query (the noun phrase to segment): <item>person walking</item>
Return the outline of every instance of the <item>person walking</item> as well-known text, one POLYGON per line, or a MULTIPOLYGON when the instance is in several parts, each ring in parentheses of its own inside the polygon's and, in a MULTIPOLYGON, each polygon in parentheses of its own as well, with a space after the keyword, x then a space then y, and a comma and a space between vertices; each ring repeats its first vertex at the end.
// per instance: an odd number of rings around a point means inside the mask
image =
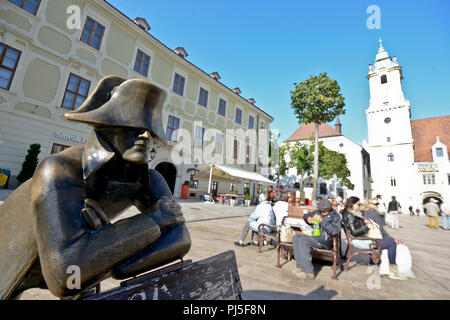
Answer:
POLYGON ((398 213, 401 208, 401 206, 399 202, 397 201, 395 196, 392 196, 391 199, 392 199, 390 203, 389 201, 388 208, 388 214, 390 215, 392 223, 392 228, 395 229, 399 229, 398 213))
POLYGON ((414 216, 413 206, 411 204, 409 207, 409 212, 411 216, 414 216))
POLYGON ((376 196, 376 198, 378 202, 378 211, 380 214, 381 221, 381 225, 384 226, 386 225, 386 221, 385 216, 387 211, 385 203, 382 200, 382 194, 381 196, 380 194, 376 196))
POLYGON ((441 205, 442 216, 442 220, 443 228, 446 230, 450 230, 450 202, 444 201, 441 205))
POLYGON ((429 218, 429 225, 430 229, 433 229, 433 219, 435 223, 435 229, 439 229, 438 217, 439 215, 440 209, 437 203, 439 202, 435 199, 431 198, 429 202, 426 203, 423 207, 427 214, 429 218))

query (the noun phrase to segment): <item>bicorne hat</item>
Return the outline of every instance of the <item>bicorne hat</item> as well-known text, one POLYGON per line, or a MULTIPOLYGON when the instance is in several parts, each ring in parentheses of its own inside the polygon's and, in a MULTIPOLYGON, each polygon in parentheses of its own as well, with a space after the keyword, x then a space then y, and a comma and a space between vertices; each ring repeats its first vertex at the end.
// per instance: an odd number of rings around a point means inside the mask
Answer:
POLYGON ((128 80, 115 76, 107 76, 102 79, 93 92, 77 110, 64 114, 67 120, 80 122, 95 126, 128 127, 144 129, 148 131, 153 137, 158 139, 162 146, 167 146, 167 142, 163 128, 162 121, 162 110, 166 95, 165 91, 148 81, 140 79, 134 79, 128 80))

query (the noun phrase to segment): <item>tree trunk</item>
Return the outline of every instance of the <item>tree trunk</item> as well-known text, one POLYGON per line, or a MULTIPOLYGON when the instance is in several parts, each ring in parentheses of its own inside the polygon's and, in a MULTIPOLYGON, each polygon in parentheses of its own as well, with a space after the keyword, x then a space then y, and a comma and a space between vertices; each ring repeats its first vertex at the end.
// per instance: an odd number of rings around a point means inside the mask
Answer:
POLYGON ((314 162, 313 191, 313 197, 312 202, 314 207, 317 207, 317 190, 318 174, 319 146, 318 142, 319 136, 319 124, 317 121, 315 124, 315 141, 314 158, 314 162))

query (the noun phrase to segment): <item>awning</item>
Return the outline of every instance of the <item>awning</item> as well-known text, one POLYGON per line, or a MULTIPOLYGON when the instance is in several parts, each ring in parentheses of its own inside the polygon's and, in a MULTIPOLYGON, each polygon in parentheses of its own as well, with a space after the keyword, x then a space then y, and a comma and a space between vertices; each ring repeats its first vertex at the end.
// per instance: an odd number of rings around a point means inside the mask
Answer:
MULTIPOLYGON (((260 174, 253 172, 245 170, 228 167, 220 165, 214 165, 212 172, 212 181, 225 182, 229 183, 244 182, 248 182, 252 181, 257 182, 264 184, 276 184, 276 183, 266 178, 260 174)), ((210 173, 210 166, 208 166, 198 172, 193 178, 199 180, 204 180, 209 181, 210 173)))

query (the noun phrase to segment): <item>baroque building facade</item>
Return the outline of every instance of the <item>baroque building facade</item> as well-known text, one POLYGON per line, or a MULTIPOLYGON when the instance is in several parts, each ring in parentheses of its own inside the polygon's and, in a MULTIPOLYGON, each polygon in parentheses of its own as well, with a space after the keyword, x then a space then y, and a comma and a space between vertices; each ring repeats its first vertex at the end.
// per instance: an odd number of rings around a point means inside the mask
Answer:
MULTIPOLYGON (((247 99, 242 96, 239 88, 230 89, 222 83, 218 72, 207 73, 187 60, 187 49, 179 47, 172 50, 150 34, 150 26, 144 18, 130 19, 106 1, 90 0, 2 0, 0 7, 0 168, 9 169, 14 177, 18 174, 30 144, 38 143, 42 146, 39 160, 72 146, 84 143, 90 134, 90 128, 82 124, 69 122, 64 119, 64 114, 80 106, 102 77, 109 75, 117 75, 127 79, 136 78, 147 79, 165 90, 168 94, 163 110, 163 123, 167 137, 171 142, 169 148, 155 148, 156 154, 148 166, 162 172, 175 196, 179 197, 183 181, 191 181, 191 195, 197 197, 208 188, 208 181, 192 181, 193 169, 202 169, 210 163, 224 164, 267 175, 269 132, 273 118, 257 106, 253 98, 247 99)), ((229 192, 230 184, 214 181, 214 192, 229 192)), ((238 193, 242 193, 244 188, 254 191, 257 185, 237 184, 238 193)))

